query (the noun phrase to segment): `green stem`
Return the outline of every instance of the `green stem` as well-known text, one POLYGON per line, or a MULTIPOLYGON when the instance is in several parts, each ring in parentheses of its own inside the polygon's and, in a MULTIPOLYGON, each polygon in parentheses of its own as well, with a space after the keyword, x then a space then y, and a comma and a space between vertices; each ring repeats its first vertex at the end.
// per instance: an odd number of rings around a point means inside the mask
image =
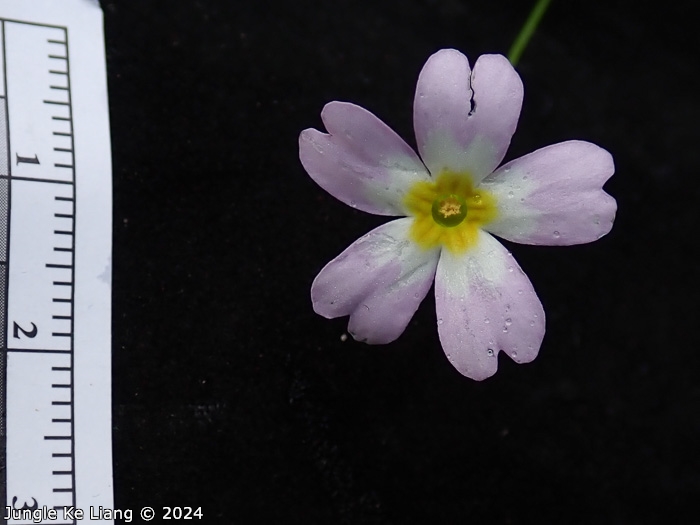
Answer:
POLYGON ((510 49, 508 55, 509 60, 513 66, 516 66, 521 56, 528 44, 530 39, 534 33, 540 21, 552 0, 538 0, 510 49))

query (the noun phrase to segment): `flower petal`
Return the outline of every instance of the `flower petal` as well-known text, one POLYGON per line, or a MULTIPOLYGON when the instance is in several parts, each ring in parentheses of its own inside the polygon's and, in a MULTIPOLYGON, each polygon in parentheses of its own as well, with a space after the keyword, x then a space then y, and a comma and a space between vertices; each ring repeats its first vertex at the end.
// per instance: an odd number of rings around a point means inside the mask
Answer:
POLYGON ((489 232, 514 242, 543 245, 569 245, 585 243, 599 239, 611 230, 616 211, 616 200, 602 190, 603 183, 615 172, 611 155, 605 150, 591 143, 580 141, 568 141, 543 148, 506 164, 484 180, 480 187, 487 189, 497 199, 498 215, 495 221, 483 226, 489 232))
POLYGON ((412 218, 402 218, 378 227, 359 239, 323 268, 313 283, 311 293, 314 310, 328 319, 350 314, 348 331, 357 340, 371 344, 383 344, 393 341, 401 335, 431 286, 434 276, 440 249, 423 250, 407 238, 412 218))
POLYGON ((474 247, 460 255, 455 255, 445 249, 441 254, 435 280, 436 307, 440 340, 447 357, 460 373, 475 380, 483 380, 497 372, 497 353, 502 350, 518 363, 531 362, 538 353, 545 331, 545 318, 542 306, 529 280, 510 254, 499 242, 486 232, 480 231, 478 241, 474 247))
POLYGON ((369 111, 353 104, 341 102, 331 102, 324 107, 321 116, 329 134, 325 134, 314 129, 305 129, 299 136, 300 160, 312 179, 333 196, 347 204, 367 212, 382 215, 407 215, 403 203, 403 195, 413 183, 431 178, 426 169, 414 151, 396 133, 369 111))
POLYGON ((472 74, 467 57, 453 49, 444 49, 429 57, 419 76, 414 103, 414 126, 419 153, 434 177, 445 170, 461 173, 469 173, 476 184, 493 171, 502 161, 516 127, 523 99, 523 85, 517 73, 506 58, 500 55, 483 55, 477 60, 472 74))

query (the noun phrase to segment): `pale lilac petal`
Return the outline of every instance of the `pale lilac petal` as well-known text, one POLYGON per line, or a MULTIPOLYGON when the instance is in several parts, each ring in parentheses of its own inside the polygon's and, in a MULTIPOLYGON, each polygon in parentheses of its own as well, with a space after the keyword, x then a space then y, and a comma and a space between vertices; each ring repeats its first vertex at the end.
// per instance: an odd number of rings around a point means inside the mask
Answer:
POLYGON ((313 283, 311 293, 314 311, 328 318, 350 315, 348 330, 355 339, 372 344, 383 344, 393 341, 401 335, 431 286, 439 256, 439 249, 423 250, 407 237, 413 218, 405 218, 389 222, 373 230, 359 239, 323 268, 313 283))
POLYGON ((506 58, 500 55, 483 55, 477 61, 471 73, 467 57, 453 49, 444 49, 429 57, 419 76, 414 103, 414 126, 419 152, 428 169, 435 176, 445 170, 469 173, 476 184, 496 168, 504 157, 517 124, 523 99, 523 85, 517 73, 506 58))
POLYGON ((591 143, 580 141, 570 141, 546 147, 506 164, 484 180, 480 187, 484 188, 497 198, 498 215, 495 221, 484 226, 486 230, 503 238, 519 243, 545 245, 569 245, 585 243, 599 239, 611 230, 616 211, 616 200, 602 190, 603 183, 615 172, 611 155, 603 149, 591 143))
POLYGON ((545 320, 543 308, 529 280, 510 254, 499 242, 486 232, 480 231, 477 244, 461 255, 455 255, 445 249, 441 254, 435 279, 436 307, 440 340, 447 357, 460 373, 475 380, 482 380, 496 373, 498 362, 498 354, 501 350, 518 363, 530 362, 537 356, 545 331, 545 320))
POLYGON ((349 103, 331 102, 324 107, 321 116, 329 135, 313 129, 305 129, 299 136, 300 160, 312 179, 333 196, 347 204, 367 212, 382 215, 407 215, 403 202, 404 195, 413 183, 422 180, 429 180, 430 176, 415 152, 394 132, 373 114, 358 106, 349 103))

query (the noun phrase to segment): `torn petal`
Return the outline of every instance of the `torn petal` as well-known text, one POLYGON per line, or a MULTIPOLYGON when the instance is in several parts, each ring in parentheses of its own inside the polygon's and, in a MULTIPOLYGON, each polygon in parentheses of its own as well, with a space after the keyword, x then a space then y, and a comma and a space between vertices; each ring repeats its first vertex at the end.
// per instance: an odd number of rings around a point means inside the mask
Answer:
POLYGON ((478 183, 498 166, 504 157, 517 124, 523 99, 523 85, 518 75, 506 58, 500 55, 483 55, 477 61, 472 72, 467 59, 463 54, 453 49, 445 49, 436 53, 429 58, 419 76, 414 103, 414 127, 419 151, 424 162, 434 176, 446 171, 470 174, 474 183, 478 183))

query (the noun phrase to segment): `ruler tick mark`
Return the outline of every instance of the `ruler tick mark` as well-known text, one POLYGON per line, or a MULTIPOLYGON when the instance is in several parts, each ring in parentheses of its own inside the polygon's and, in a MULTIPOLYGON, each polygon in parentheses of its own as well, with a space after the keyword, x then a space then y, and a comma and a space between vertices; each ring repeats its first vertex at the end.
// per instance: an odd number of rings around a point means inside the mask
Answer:
POLYGON ((50 89, 59 90, 63 90, 68 91, 68 87, 58 86, 50 86, 50 89))
POLYGON ((48 55, 48 57, 52 59, 56 59, 67 60, 67 57, 65 56, 52 55, 48 55))
POLYGON ((69 337, 73 334, 69 333, 58 333, 54 332, 53 331, 52 336, 57 337, 69 337))
POLYGON ((52 384, 52 388, 69 388, 72 386, 69 384, 52 384))
POLYGON ((51 319, 60 320, 70 320, 71 318, 71 316, 55 315, 51 317, 53 318, 51 319))
POLYGON ((70 121, 71 119, 67 117, 54 116, 53 115, 52 120, 65 121, 70 121))
MULTIPOLYGON (((57 196, 56 195, 55 200, 60 201, 68 201, 72 202, 74 199, 71 197, 67 197, 57 196)), ((54 148, 55 150, 60 151, 73 151, 71 150, 63 150, 59 148, 54 148)))
POLYGON ((15 176, 9 177, 6 175, 0 175, 0 179, 4 179, 6 180, 11 178, 13 181, 18 180, 34 182, 40 182, 60 184, 67 185, 73 185, 73 182, 69 180, 47 179, 31 177, 27 177, 15 176))
MULTIPOLYGON (((54 251, 61 252, 72 252, 73 250, 72 248, 54 247, 54 251)), ((67 282, 60 282, 59 284, 68 285, 72 284, 73 283, 67 282)), ((57 283, 58 282, 54 282, 54 284, 57 284, 57 283)))
POLYGON ((72 369, 69 367, 53 366, 52 369, 52 371, 69 371, 72 369))
POLYGON ((53 135, 60 136, 72 136, 72 133, 60 132, 53 132, 53 135))
POLYGON ((68 75, 68 72, 64 71, 50 70, 49 73, 51 74, 68 75))
POLYGON ((67 102, 48 100, 47 100, 42 101, 46 104, 61 105, 68 106, 71 105, 67 102))
POLYGON ((69 423, 73 420, 65 418, 54 418, 53 420, 52 418, 52 423, 69 423))
POLYGON ((56 40, 52 39, 48 39, 47 42, 49 43, 60 44, 65 45, 67 43, 64 41, 56 40))
POLYGON ((44 439, 47 440, 70 440, 71 438, 71 436, 44 436, 44 439))
MULTIPOLYGON (((68 269, 72 268, 72 265, 68 264, 63 264, 47 263, 45 266, 48 268, 61 268, 68 269)), ((56 301, 56 299, 53 300, 56 301)))
MULTIPOLYGON (((52 401, 52 405, 57 406, 66 406, 71 405, 71 402, 69 401, 52 401)), ((59 457, 63 457, 65 456, 61 456, 59 457)))
POLYGON ((69 165, 65 164, 55 163, 54 166, 60 168, 69 168, 71 169, 75 167, 73 165, 69 165))
POLYGON ((54 487, 53 492, 58 493, 63 493, 72 492, 73 490, 73 488, 55 488, 54 487))
POLYGON ((73 233, 72 231, 54 230, 54 234, 65 235, 73 235, 73 233))
POLYGON ((6 352, 19 353, 36 353, 59 354, 71 354, 71 350, 58 350, 36 349, 26 349, 12 348, 8 348, 6 352))

